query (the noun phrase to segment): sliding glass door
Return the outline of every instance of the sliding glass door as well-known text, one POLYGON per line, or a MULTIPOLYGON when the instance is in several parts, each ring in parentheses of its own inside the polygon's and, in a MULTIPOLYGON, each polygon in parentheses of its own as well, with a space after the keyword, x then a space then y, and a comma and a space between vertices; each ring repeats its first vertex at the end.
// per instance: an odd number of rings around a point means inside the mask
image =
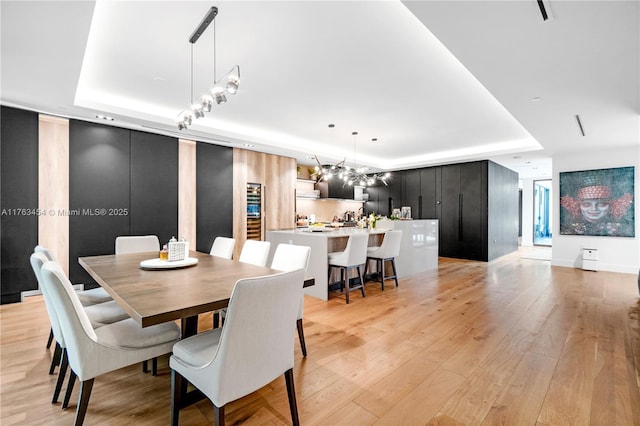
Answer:
POLYGON ((534 226, 533 241, 534 245, 539 245, 552 246, 552 180, 539 180, 534 182, 534 226))

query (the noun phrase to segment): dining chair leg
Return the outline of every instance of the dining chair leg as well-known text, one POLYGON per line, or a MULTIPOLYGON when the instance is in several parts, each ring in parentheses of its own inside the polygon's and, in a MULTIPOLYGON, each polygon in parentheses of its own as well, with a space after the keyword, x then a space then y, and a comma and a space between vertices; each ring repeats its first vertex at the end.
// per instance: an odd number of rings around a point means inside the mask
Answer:
POLYGON ((225 410, 225 406, 219 407, 217 407, 214 403, 214 422, 215 426, 224 426, 225 422, 225 416, 224 414, 225 410))
POLYGON ((75 372, 71 369, 69 378, 65 395, 62 406, 60 407, 65 410, 68 406, 72 392, 74 387, 76 376, 75 372))
POLYGON ((214 329, 219 327, 220 317, 220 315, 218 311, 217 311, 213 313, 213 327, 214 329))
POLYGON ((142 361, 142 372, 144 373, 148 373, 148 364, 147 360, 143 360, 145 361, 142 361))
POLYGON ((297 324, 296 322, 301 349, 304 358, 308 355, 307 354, 305 340, 304 335, 302 319, 297 319, 297 324))
POLYGON ((67 353, 66 348, 62 350, 62 358, 54 392, 52 399, 52 404, 57 403, 66 374, 68 366, 68 357, 67 353))
POLYGON ((154 357, 152 360, 152 376, 156 377, 157 375, 157 361, 158 361, 157 357, 154 357))
POLYGON ((46 346, 47 349, 49 349, 52 343, 54 337, 52 328, 50 328, 50 331, 48 339, 46 346))
POLYGON ((299 426, 299 420, 297 406, 294 383, 293 369, 289 369, 284 373, 285 377, 288 396, 292 422, 293 426, 299 426))
POLYGON ((395 262, 395 258, 391 258, 390 260, 391 260, 392 269, 394 277, 396 287, 398 287, 398 281, 396 269, 395 262))
POLYGON ((77 426, 82 426, 86 413, 94 381, 94 378, 81 382, 81 389, 77 407, 75 420, 74 425, 77 426))
POLYGON ((177 426, 179 422, 179 413, 181 406, 182 402, 181 400, 183 384, 183 377, 179 373, 172 369, 171 372, 171 401, 170 405, 171 421, 171 426, 177 426))
POLYGON ((350 289, 349 277, 348 268, 342 268, 341 266, 341 277, 342 285, 344 286, 345 290, 346 300, 346 304, 349 304, 350 300, 349 301, 350 289))
POLYGON ((61 359, 62 349, 60 345, 56 342, 56 344, 54 350, 54 354, 53 354, 49 372, 50 375, 54 374, 55 371, 55 367, 60 364, 61 359))
POLYGON ((368 257, 365 262, 364 276, 366 277, 367 276, 368 268, 370 260, 368 257))
POLYGON ((361 266, 359 265, 358 264, 357 269, 360 281, 360 287, 363 298, 367 295, 365 295, 364 281, 362 273, 361 266))
POLYGON ((384 291, 384 281, 385 277, 384 270, 384 259, 378 259, 379 268, 378 271, 380 272, 378 272, 381 282, 381 290, 384 291))

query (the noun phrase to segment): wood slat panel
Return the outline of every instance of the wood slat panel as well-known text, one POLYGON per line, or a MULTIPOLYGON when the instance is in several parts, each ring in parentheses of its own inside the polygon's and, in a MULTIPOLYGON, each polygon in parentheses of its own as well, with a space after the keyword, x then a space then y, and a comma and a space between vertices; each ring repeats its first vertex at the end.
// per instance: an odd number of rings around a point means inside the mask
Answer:
POLYGON ((243 245, 247 238, 247 214, 246 187, 247 183, 257 183, 262 185, 262 225, 260 233, 260 239, 265 240, 265 230, 274 229, 290 229, 294 227, 295 219, 295 207, 296 161, 292 158, 256 152, 242 149, 233 148, 233 236, 236 240, 234 258, 238 257, 243 245))
POLYGON ((39 115, 39 126, 38 184, 39 192, 39 208, 45 210, 47 214, 38 216, 38 244, 48 248, 67 274, 69 273, 69 216, 63 213, 69 211, 69 120, 45 115, 39 115))
POLYGON ((196 142, 194 141, 179 139, 179 161, 178 192, 178 233, 189 241, 191 247, 196 247, 197 242, 196 238, 197 234, 196 229, 196 142))

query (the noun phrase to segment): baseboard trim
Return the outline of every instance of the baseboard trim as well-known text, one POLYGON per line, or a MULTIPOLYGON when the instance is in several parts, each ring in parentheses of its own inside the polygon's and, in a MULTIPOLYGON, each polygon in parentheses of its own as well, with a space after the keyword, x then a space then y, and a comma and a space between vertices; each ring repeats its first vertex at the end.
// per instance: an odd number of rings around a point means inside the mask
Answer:
MULTIPOLYGON (((34 290, 24 291, 20 293, 20 302, 23 302, 26 297, 37 296, 42 294, 42 291, 39 289, 34 290)), ((73 285, 74 290, 79 291, 83 291, 84 289, 84 284, 75 284, 77 285, 73 285)))

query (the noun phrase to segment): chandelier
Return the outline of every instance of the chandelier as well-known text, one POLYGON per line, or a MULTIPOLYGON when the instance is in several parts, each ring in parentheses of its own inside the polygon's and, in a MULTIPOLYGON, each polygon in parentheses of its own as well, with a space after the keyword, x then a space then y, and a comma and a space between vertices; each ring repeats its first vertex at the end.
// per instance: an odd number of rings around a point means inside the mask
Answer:
MULTIPOLYGON (((389 186, 387 180, 390 176, 390 172, 366 174, 367 167, 357 165, 356 148, 356 137, 359 133, 355 131, 351 133, 354 137, 354 167, 346 166, 346 158, 336 164, 322 164, 316 155, 314 157, 317 163, 315 170, 320 180, 329 181, 333 179, 342 180, 343 186, 360 186, 365 187, 374 185, 378 182, 382 182, 385 186, 389 186)), ((333 129, 333 123, 328 126, 333 129)))
POLYGON ((191 103, 189 108, 181 112, 176 119, 176 124, 179 130, 187 129, 192 123, 194 119, 204 118, 205 112, 211 112, 214 102, 219 105, 227 102, 226 94, 234 95, 237 91, 239 87, 240 73, 239 65, 236 65, 219 80, 216 77, 216 50, 215 45, 216 41, 215 18, 218 13, 218 7, 211 7, 201 22, 189 38, 191 45, 191 103), (211 22, 214 22, 214 28, 213 45, 214 49, 213 62, 213 83, 208 92, 201 95, 197 102, 194 102, 193 91, 193 46, 208 27, 211 22))

